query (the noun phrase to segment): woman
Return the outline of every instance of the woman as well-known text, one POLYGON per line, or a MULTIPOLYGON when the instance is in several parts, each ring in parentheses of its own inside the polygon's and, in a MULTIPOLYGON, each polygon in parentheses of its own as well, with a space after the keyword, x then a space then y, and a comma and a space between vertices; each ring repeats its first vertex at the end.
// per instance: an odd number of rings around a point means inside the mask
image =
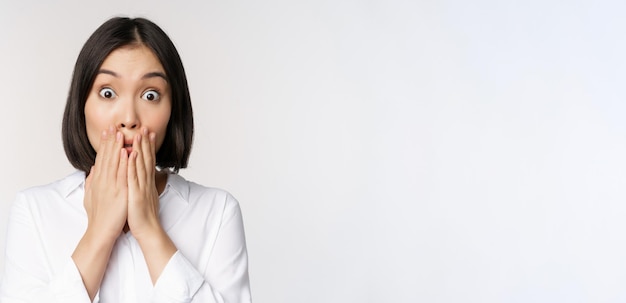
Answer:
POLYGON ((177 51, 168 36, 155 24, 145 19, 113 18, 99 27, 86 42, 78 57, 64 114, 62 132, 64 146, 69 162, 80 171, 54 183, 25 190, 18 194, 9 219, 3 284, 0 288, 0 302, 250 302, 246 249, 241 212, 237 201, 225 191, 201 186, 184 179, 176 173, 187 165, 193 137, 192 109, 185 73, 177 51))

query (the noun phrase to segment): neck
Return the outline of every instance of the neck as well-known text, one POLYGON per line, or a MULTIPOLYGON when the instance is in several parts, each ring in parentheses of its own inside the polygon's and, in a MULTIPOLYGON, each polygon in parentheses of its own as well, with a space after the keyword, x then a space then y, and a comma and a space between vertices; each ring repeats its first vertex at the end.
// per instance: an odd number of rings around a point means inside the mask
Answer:
POLYGON ((155 175, 155 183, 157 191, 159 195, 163 192, 167 183, 168 175, 169 174, 165 171, 157 171, 155 175))

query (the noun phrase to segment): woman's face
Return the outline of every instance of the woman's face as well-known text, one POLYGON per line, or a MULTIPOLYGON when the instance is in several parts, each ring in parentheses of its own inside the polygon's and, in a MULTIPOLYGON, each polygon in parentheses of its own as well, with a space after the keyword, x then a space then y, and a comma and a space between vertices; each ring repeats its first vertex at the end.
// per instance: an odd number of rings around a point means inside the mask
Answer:
POLYGON ((157 152, 163 143, 171 111, 171 94, 164 70, 159 60, 150 49, 143 45, 133 45, 119 48, 110 53, 101 66, 97 74, 93 85, 88 95, 84 108, 87 134, 91 145, 98 152, 102 132, 112 127, 123 134, 125 146, 130 154, 133 137, 145 127, 150 132, 156 133, 156 146, 157 152))

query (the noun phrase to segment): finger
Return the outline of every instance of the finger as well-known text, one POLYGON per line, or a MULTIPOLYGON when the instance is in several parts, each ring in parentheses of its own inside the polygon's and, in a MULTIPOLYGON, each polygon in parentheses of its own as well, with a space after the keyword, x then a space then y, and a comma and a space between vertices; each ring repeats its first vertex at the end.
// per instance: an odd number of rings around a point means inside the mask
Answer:
MULTIPOLYGON (((94 165, 96 167, 102 167, 103 165, 104 159, 103 161, 104 155, 104 151, 106 147, 107 136, 108 136, 107 130, 104 130, 101 134, 98 151, 96 155, 96 157, 94 165)), ((101 171, 102 170, 98 170, 98 175, 101 171)))
POLYGON ((129 188, 137 188, 138 184, 138 179, 136 169, 136 160, 138 152, 133 148, 133 150, 128 158, 127 167, 127 184, 129 188))
POLYGON ((119 166, 117 172, 117 184, 120 186, 127 187, 128 185, 128 177, 127 179, 128 171, 128 157, 126 149, 122 148, 121 147, 119 154, 119 158, 120 158, 119 162, 119 166))
POLYGON ((146 172, 146 176, 149 182, 149 178, 153 178, 153 172, 154 168, 152 151, 149 134, 147 128, 143 128, 142 142, 141 140, 142 148, 143 164, 146 172))
POLYGON ((112 154, 117 136, 117 134, 113 126, 109 126, 108 130, 106 130, 106 134, 102 141, 103 145, 98 152, 102 158, 100 173, 106 178, 111 175, 111 172, 115 173, 117 170, 117 165, 113 165, 113 159, 112 154))
POLYGON ((154 132, 150 134, 150 140, 151 154, 153 157, 153 166, 156 166, 156 132, 155 134, 154 132))
POLYGON ((120 156, 121 152, 120 151, 123 145, 123 136, 121 132, 113 130, 112 126, 109 130, 110 134, 107 144, 107 148, 105 156, 107 163, 108 168, 107 175, 109 178, 110 176, 112 181, 117 175, 119 166, 120 156))
POLYGON ((139 186, 142 187, 146 182, 146 171, 143 158, 143 153, 142 145, 141 141, 142 141, 144 136, 138 134, 135 138, 133 144, 133 151, 137 151, 135 163, 135 169, 139 186))
POLYGON ((93 179, 93 177, 95 173, 95 166, 92 166, 90 169, 89 173, 86 178, 85 183, 85 190, 86 192, 89 188, 90 190, 91 183, 93 179))

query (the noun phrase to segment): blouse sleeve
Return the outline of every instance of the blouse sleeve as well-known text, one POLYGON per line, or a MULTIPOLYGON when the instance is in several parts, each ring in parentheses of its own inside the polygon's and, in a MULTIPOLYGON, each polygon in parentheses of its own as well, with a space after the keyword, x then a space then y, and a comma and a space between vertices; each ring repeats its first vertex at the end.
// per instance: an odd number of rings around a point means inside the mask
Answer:
POLYGON ((37 228, 28 204, 23 194, 18 194, 10 213, 7 231, 4 274, 0 288, 0 302, 8 303, 45 302, 57 302, 76 303, 91 302, 79 272, 70 256, 60 270, 55 271, 50 265, 37 228))
POLYGON ((197 269, 179 251, 174 254, 162 272, 154 287, 152 302, 179 302, 238 303, 251 302, 246 245, 241 211, 238 203, 232 196, 228 195, 217 237, 206 269, 197 269))

